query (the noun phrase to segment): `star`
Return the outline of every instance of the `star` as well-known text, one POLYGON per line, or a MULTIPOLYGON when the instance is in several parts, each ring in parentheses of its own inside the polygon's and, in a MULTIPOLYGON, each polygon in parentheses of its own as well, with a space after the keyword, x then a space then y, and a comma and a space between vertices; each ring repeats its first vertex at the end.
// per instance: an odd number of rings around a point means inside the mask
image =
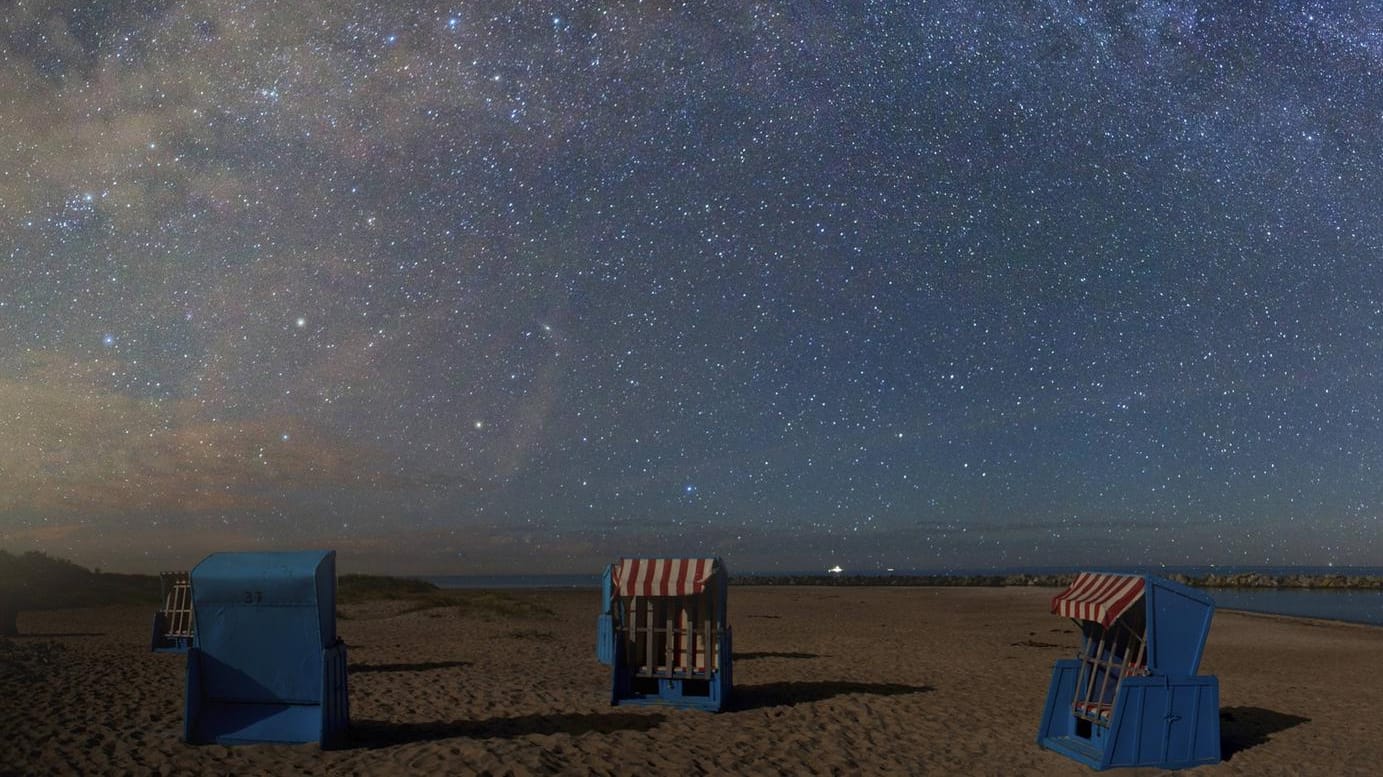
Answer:
POLYGON ((804 17, 761 3, 739 13, 680 14, 650 2, 534 9, 443 5, 415 12, 374 0, 320 7, 205 4, 196 12, 76 13, 55 3, 15 14, 0 46, 9 159, 0 222, 0 459, 13 548, 59 551, 110 567, 187 562, 224 533, 199 530, 226 517, 270 548, 316 536, 408 570, 449 570, 451 531, 485 549, 486 572, 544 567, 581 574, 614 550, 734 552, 736 569, 1061 565, 1363 565, 1383 556, 1375 499, 1383 462, 1383 412, 1374 389, 1383 370, 1383 205, 1373 190, 1383 162, 1383 94, 1376 86, 1376 21, 1362 5, 1314 4, 1306 11, 1208 11, 1206 4, 1026 5, 999 13, 974 0, 919 4, 829 4, 804 17), (184 529, 147 543, 147 515, 184 529), (381 521, 380 504, 409 506, 381 521))

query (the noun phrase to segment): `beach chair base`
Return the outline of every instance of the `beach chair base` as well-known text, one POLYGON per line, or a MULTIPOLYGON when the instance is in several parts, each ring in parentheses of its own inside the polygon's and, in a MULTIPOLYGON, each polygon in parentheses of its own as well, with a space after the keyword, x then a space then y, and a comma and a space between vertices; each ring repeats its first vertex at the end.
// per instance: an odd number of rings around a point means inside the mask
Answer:
POLYGON ((1211 675, 1174 678, 1164 676, 1126 677, 1120 684, 1106 726, 1076 715, 1072 708, 1081 661, 1064 659, 1055 665, 1037 740, 1040 747, 1061 754, 1097 770, 1141 766, 1177 770, 1221 761, 1219 721, 1218 680, 1211 675))
POLYGON ((196 646, 188 650, 184 740, 190 744, 307 743, 317 741, 324 750, 344 744, 349 726, 346 645, 340 641, 323 652, 322 703, 257 703, 206 699, 202 687, 203 661, 207 660, 196 646))
POLYGON ((716 712, 723 708, 728 689, 721 673, 717 672, 709 678, 630 678, 626 688, 612 699, 612 706, 665 706, 716 712))

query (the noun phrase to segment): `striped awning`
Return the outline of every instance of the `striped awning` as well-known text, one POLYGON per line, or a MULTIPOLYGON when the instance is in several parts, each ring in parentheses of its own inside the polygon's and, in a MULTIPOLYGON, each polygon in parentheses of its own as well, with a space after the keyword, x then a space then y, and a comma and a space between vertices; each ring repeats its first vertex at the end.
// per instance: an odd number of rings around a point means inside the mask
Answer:
POLYGON ((621 559, 613 573, 614 592, 616 596, 682 596, 698 594, 704 590, 706 583, 720 570, 714 558, 692 559, 621 559))
POLYGON ((1107 628, 1121 615, 1139 601, 1144 592, 1145 580, 1144 576, 1089 573, 1080 573, 1070 586, 1052 599, 1051 613, 1075 619, 1097 622, 1107 628))

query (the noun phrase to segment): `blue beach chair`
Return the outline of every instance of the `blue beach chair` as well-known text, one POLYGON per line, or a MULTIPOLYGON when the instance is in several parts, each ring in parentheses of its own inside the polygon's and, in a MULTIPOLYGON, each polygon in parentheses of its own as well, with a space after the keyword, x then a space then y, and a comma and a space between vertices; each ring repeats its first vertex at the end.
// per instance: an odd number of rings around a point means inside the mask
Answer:
POLYGON ((1212 599, 1200 592, 1156 576, 1081 573, 1070 586, 1052 599, 1051 612, 1075 619, 1083 634, 1078 658, 1056 661, 1037 738, 1038 745, 1100 770, 1116 767, 1148 766, 1174 770, 1220 761, 1218 678, 1196 674, 1215 609, 1212 599))
POLYGON ((215 553, 204 559, 189 573, 196 630, 188 655, 184 735, 186 742, 230 744, 268 742, 300 743, 318 741, 324 748, 344 741, 349 723, 345 644, 335 635, 335 551, 269 553, 215 553))
POLYGON ((720 559, 624 559, 607 569, 604 590, 609 627, 602 614, 597 653, 611 665, 611 705, 657 704, 719 712, 728 699, 732 685, 731 631, 727 621, 727 572, 720 559))
POLYGON ((187 571, 160 572, 162 606, 155 614, 152 627, 151 648, 152 652, 185 653, 191 647, 195 632, 189 575, 187 571))

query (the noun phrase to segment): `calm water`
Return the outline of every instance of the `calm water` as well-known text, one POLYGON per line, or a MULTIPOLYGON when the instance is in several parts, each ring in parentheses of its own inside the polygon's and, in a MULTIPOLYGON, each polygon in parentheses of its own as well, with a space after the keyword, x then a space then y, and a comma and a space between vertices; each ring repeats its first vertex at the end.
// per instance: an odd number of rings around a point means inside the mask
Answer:
POLYGON ((1276 614, 1339 620, 1378 625, 1383 625, 1383 590, 1314 590, 1292 589, 1213 589, 1208 591, 1218 608, 1243 610, 1276 614))
MULTIPOLYGON (((1207 590, 1217 607, 1283 615, 1339 620, 1383 626, 1383 591, 1373 590, 1239 589, 1219 588, 1207 590)), ((600 585, 600 574, 586 575, 506 575, 484 576, 444 576, 424 579, 442 588, 457 589, 531 589, 542 588, 597 589, 600 585)), ((1290 571, 1311 574, 1342 573, 1338 569, 1304 570, 1296 569, 1290 571)), ((1343 572, 1351 574, 1380 574, 1377 569, 1357 570, 1343 572)), ((1187 569, 1188 573, 1205 574, 1205 568, 1187 569)), ((996 574, 991 571, 971 574, 996 574)))

